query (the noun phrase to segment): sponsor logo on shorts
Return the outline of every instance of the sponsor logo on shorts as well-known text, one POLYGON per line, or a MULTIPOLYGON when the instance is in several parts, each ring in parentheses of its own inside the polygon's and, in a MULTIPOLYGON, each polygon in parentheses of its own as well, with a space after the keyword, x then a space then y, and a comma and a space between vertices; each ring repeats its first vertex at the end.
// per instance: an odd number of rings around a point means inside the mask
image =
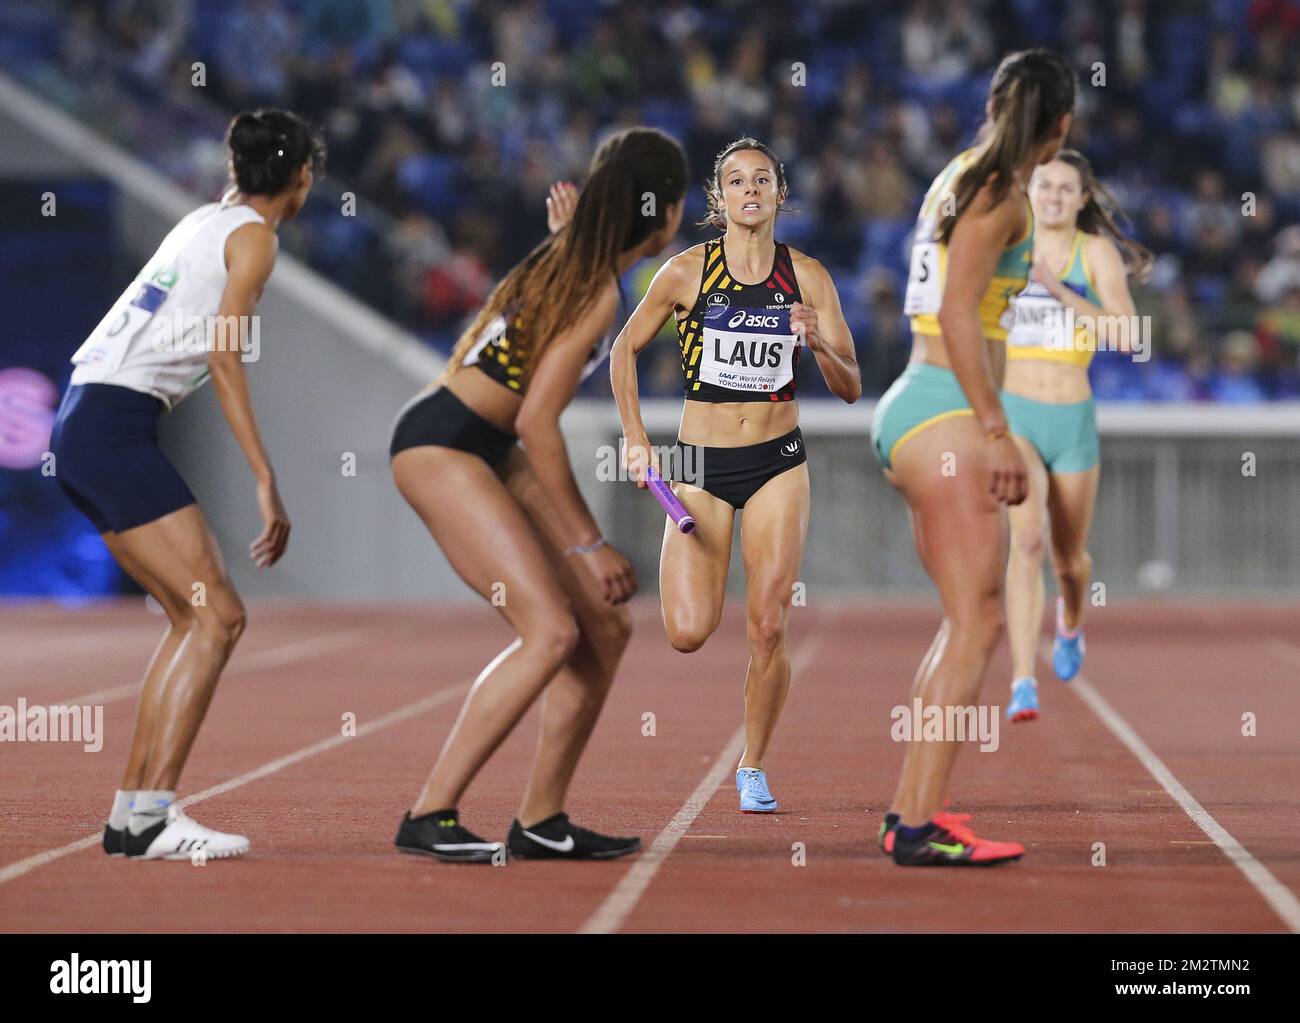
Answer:
POLYGON ((793 456, 798 454, 801 446, 799 440, 795 439, 782 446, 781 450, 784 455, 793 456))

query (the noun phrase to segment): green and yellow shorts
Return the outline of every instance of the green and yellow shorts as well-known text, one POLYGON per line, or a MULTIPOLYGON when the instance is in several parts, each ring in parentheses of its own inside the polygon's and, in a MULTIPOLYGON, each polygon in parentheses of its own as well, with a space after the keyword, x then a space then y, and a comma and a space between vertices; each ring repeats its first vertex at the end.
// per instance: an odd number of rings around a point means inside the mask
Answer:
POLYGON ((1100 457, 1095 405, 1092 398, 1077 403, 1061 404, 1041 402, 1003 391, 1001 398, 1011 432, 1029 442, 1036 450, 1050 474, 1086 472, 1099 463, 1100 457))
POLYGON ((876 455, 886 469, 890 469, 897 451, 903 443, 929 426, 951 417, 974 414, 952 370, 926 363, 910 363, 876 405, 871 431, 871 439, 876 455))

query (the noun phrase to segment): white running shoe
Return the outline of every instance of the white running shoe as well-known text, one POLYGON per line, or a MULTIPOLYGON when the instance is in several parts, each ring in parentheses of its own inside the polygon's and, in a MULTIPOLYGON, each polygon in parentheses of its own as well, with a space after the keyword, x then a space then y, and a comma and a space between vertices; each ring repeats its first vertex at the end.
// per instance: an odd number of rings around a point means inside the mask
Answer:
POLYGON ((159 859, 201 862, 211 859, 231 858, 247 854, 251 845, 245 836, 222 833, 206 827, 189 818, 175 802, 168 807, 167 818, 136 836, 127 828, 123 835, 124 851, 129 858, 148 860, 159 859))

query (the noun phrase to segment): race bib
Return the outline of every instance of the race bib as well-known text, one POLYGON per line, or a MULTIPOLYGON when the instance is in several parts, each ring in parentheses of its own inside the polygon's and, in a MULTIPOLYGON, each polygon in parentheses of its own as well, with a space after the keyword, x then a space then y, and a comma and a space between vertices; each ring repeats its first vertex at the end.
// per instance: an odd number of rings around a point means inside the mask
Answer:
POLYGON ((909 316, 938 313, 942 296, 940 268, 940 245, 935 242, 918 242, 913 245, 904 302, 904 314, 909 316))
POLYGON ((485 326, 474 344, 464 357, 462 363, 467 366, 477 364, 484 349, 490 344, 497 345, 503 337, 507 328, 507 321, 505 315, 498 315, 485 326))
POLYGON ((148 281, 140 282, 134 295, 124 306, 119 300, 72 357, 73 364, 91 367, 102 373, 111 373, 119 367, 133 341, 149 323, 166 300, 177 279, 176 271, 160 270, 148 281))
POLYGON ((1064 307, 1045 287, 1037 282, 1031 282, 1023 291, 1012 299, 1008 309, 1003 315, 1001 325, 1008 329, 1007 344, 1013 347, 1055 348, 1060 346, 1065 324, 1064 307))
POLYGON ((742 308, 703 326, 698 380, 713 385, 739 391, 775 392, 793 380, 793 352, 800 339, 790 328, 789 310, 768 311, 742 308))

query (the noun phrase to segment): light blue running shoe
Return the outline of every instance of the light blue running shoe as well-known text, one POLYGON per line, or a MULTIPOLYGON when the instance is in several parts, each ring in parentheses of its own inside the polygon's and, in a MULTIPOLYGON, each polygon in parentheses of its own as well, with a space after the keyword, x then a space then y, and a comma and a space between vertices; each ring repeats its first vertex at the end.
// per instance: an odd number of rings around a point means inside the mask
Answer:
POLYGON ((776 813, 777 804, 768 787, 765 772, 759 768, 737 768, 736 777, 737 790, 740 795, 740 812, 745 813, 776 813))
POLYGON ((1012 722, 1033 720, 1039 718, 1039 707, 1036 681, 1031 675, 1014 680, 1011 689, 1011 698, 1005 710, 1006 717, 1012 722))
POLYGON ((1083 628, 1077 629, 1073 637, 1064 636, 1063 602, 1058 597, 1056 632, 1052 652, 1053 668, 1058 678, 1064 682, 1069 682, 1077 675, 1082 665, 1085 653, 1085 645, 1083 628))

